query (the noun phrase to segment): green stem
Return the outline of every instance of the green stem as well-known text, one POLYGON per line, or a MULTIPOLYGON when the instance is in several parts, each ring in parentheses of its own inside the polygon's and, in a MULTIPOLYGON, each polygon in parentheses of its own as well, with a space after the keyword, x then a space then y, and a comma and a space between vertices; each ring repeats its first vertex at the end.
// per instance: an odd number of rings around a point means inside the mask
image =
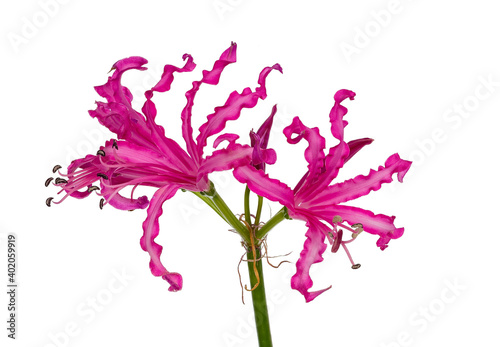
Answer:
POLYGON ((258 205, 255 220, 254 224, 257 225, 259 224, 260 220, 263 203, 263 197, 258 195, 258 205))
POLYGON ((256 259, 260 259, 261 255, 261 251, 260 247, 255 247, 255 257, 251 249, 247 253, 248 267, 252 289, 258 282, 258 286, 252 291, 252 299, 255 317, 256 326, 259 344, 259 347, 272 347, 272 342, 267 305, 262 267, 262 261, 256 259), (257 272, 259 278, 258 280, 255 271, 257 272))
POLYGON ((257 239, 261 240, 266 236, 268 232, 278 224, 285 219, 291 219, 288 215, 286 207, 284 207, 274 215, 269 221, 264 224, 264 226, 256 231, 255 236, 257 239))
POLYGON ((240 235, 243 239, 245 243, 250 244, 251 242, 249 232, 245 225, 238 220, 235 215, 226 204, 217 192, 213 189, 207 197, 210 199, 220 212, 226 222, 232 226, 240 235))
POLYGON ((245 191, 244 198, 244 208, 245 220, 250 226, 252 225, 251 221, 250 210, 250 202, 249 204, 250 198, 250 190, 247 184, 245 191))

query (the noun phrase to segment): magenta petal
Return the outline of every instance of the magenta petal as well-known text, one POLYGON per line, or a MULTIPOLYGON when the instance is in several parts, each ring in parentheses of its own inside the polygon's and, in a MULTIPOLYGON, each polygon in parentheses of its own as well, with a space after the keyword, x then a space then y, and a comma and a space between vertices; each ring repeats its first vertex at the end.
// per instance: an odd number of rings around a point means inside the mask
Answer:
POLYGON ((348 123, 343 118, 347 113, 347 108, 341 105, 341 102, 348 98, 351 100, 353 100, 356 94, 349 90, 342 89, 338 91, 334 96, 335 103, 330 113, 331 131, 333 136, 339 140, 343 140, 344 134, 344 128, 348 123))
POLYGON ((235 142, 239 137, 239 135, 230 133, 225 133, 227 134, 223 134, 217 137, 213 144, 213 148, 217 148, 221 142, 226 141, 230 142, 229 143, 229 145, 231 145, 235 144, 235 142))
POLYGON ((176 273, 169 273, 163 265, 160 259, 163 247, 155 242, 154 239, 159 235, 159 224, 158 220, 162 213, 162 203, 174 196, 179 186, 171 185, 167 185, 157 190, 152 199, 151 200, 147 213, 147 217, 143 224, 144 233, 140 241, 141 246, 144 251, 148 252, 151 258, 150 263, 150 267, 151 271, 154 276, 160 276, 171 284, 169 291, 176 291, 182 289, 182 277, 176 273))
POLYGON ((158 149, 171 164, 174 167, 183 172, 194 172, 196 168, 193 164, 192 160, 184 150, 180 146, 177 142, 165 136, 165 132, 163 127, 156 124, 156 115, 157 113, 155 104, 151 101, 152 93, 153 92, 149 91, 146 94, 147 99, 142 109, 143 112, 146 117, 148 126, 150 130, 150 136, 153 142, 158 149))
POLYGON ((348 142, 347 144, 349 148, 349 154, 344 163, 351 159, 354 155, 367 145, 371 144, 373 141, 373 139, 367 138, 363 138, 361 139, 353 140, 348 142))
POLYGON ((373 212, 355 207, 339 205, 332 205, 327 207, 315 207, 310 209, 311 213, 312 213, 327 221, 331 221, 335 216, 339 216, 350 224, 361 223, 364 231, 379 236, 377 244, 382 250, 386 248, 388 243, 391 239, 396 239, 402 236, 404 232, 404 228, 396 228, 394 224, 395 216, 390 217, 386 215, 380 214, 375 215, 373 212))
POLYGON ((388 183, 392 182, 392 175, 398 173, 398 179, 402 180, 405 174, 411 166, 411 162, 401 159, 398 154, 394 154, 387 159, 385 163, 385 167, 380 166, 377 171, 371 170, 367 176, 359 175, 353 179, 347 180, 341 183, 335 184, 320 192, 308 202, 306 206, 322 206, 342 203, 366 195, 372 191, 376 191, 380 189, 383 183, 388 183))
POLYGON ((214 85, 218 84, 221 74, 226 66, 236 61, 236 52, 237 44, 232 42, 230 47, 223 52, 220 57, 215 63, 211 71, 202 71, 203 77, 200 81, 193 82, 193 88, 184 94, 186 95, 187 103, 181 113, 182 125, 182 134, 187 146, 187 151, 194 160, 198 162, 202 156, 196 148, 196 144, 193 139, 193 131, 191 123, 192 112, 192 108, 194 104, 194 99, 202 83, 214 85))
POLYGON ((304 157, 308 163, 308 172, 306 177, 298 183, 294 190, 297 196, 296 202, 301 202, 303 198, 310 194, 316 188, 312 185, 317 181, 319 175, 323 173, 325 169, 325 156, 324 152, 325 146, 325 139, 320 134, 318 128, 309 128, 302 123, 298 117, 295 117, 290 126, 286 127, 283 131, 289 143, 296 143, 303 138, 309 143, 304 153, 304 157), (297 135, 296 138, 292 136, 297 135))
POLYGON ((212 155, 207 157, 203 160, 199 170, 198 171, 198 179, 209 174, 210 173, 216 171, 223 171, 249 164, 251 159, 252 147, 235 144, 224 149, 215 151, 212 155))
POLYGON ((182 277, 179 273, 171 272, 170 273, 163 275, 162 278, 167 281, 170 285, 168 289, 169 291, 174 292, 181 290, 183 285, 183 279, 182 277))
POLYGON ((108 203, 112 206, 118 209, 128 211, 138 209, 144 209, 149 206, 149 201, 146 196, 142 196, 136 199, 127 198, 119 194, 117 190, 106 188, 106 186, 101 185, 101 192, 103 197, 106 201, 108 203))
POLYGON ((296 264, 297 272, 291 279, 291 288, 297 290, 304 295, 306 302, 309 302, 325 291, 331 288, 331 286, 322 290, 309 292, 309 289, 314 285, 309 273, 312 264, 318 263, 323 261, 322 255, 327 247, 325 243, 325 235, 329 230, 327 227, 314 217, 307 219, 306 225, 308 228, 306 235, 307 238, 304 244, 304 247, 296 264))
POLYGON ((197 65, 193 62, 193 58, 188 54, 183 54, 183 60, 187 60, 183 68, 179 68, 172 65, 165 65, 163 73, 160 80, 152 89, 152 91, 164 92, 170 90, 171 84, 174 78, 174 71, 179 73, 192 71, 197 65))
POLYGON ((253 108, 257 103, 259 99, 266 99, 266 92, 265 81, 268 74, 273 70, 281 71, 281 67, 277 64, 272 67, 268 67, 262 70, 259 77, 259 85, 253 93, 250 88, 246 88, 240 93, 235 91, 230 94, 224 106, 214 108, 214 112, 207 117, 207 122, 202 125, 199 129, 200 133, 196 140, 198 153, 200 157, 203 153, 203 149, 207 143, 207 138, 220 132, 224 129, 227 121, 238 119, 243 108, 253 108))
POLYGON ((251 166, 242 166, 235 169, 233 172, 234 177, 240 182, 248 185, 251 191, 272 201, 279 202, 291 210, 295 209, 293 191, 286 185, 278 180, 269 178, 269 176, 262 171, 258 170, 251 166))
MULTIPOLYGON (((256 133, 256 135, 258 135, 260 139, 260 148, 267 149, 271 131, 272 126, 274 117, 277 112, 277 105, 274 105, 271 112, 270 116, 265 120, 256 133)), ((254 147, 255 145, 252 139, 251 146, 254 147)))

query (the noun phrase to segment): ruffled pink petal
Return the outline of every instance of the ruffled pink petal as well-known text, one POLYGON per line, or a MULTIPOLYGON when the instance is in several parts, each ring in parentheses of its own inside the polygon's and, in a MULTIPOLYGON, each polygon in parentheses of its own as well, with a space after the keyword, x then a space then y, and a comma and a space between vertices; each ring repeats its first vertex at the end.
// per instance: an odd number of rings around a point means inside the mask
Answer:
POLYGON ((250 164, 252 152, 252 147, 245 145, 233 144, 227 148, 215 151, 211 156, 204 158, 198 172, 198 180, 210 173, 216 171, 223 171, 232 169, 244 165, 250 164))
POLYGON ((105 98, 109 102, 116 102, 124 104, 129 104, 132 100, 132 96, 129 90, 125 87, 121 85, 121 77, 123 73, 131 69, 146 70, 147 68, 142 66, 147 63, 147 60, 141 57, 134 56, 128 58, 122 59, 113 64, 112 69, 114 71, 113 75, 109 78, 107 83, 101 86, 96 86, 95 89, 99 95, 105 98))
POLYGON ((217 137, 213 144, 213 147, 214 149, 218 147, 220 143, 221 143, 224 141, 228 141, 229 143, 229 145, 231 145, 235 144, 235 142, 239 137, 239 135, 230 133, 225 133, 227 134, 223 134, 217 137))
POLYGON ((192 160, 185 151, 181 148, 177 142, 165 136, 165 132, 163 126, 157 125, 155 121, 157 113, 156 107, 151 98, 153 92, 149 91, 145 93, 147 99, 142 109, 142 111, 146 117, 148 126, 150 130, 150 134, 151 138, 159 150, 170 163, 173 166, 179 170, 188 173, 193 174, 197 169, 192 160))
POLYGON ((204 70, 202 73, 204 77, 199 81, 192 82, 193 87, 185 94, 187 101, 187 103, 181 113, 182 125, 182 134, 187 146, 187 150, 190 155, 196 162, 200 162, 201 158, 201 154, 196 150, 196 144, 193 139, 193 131, 191 123, 192 112, 192 108, 194 104, 194 99, 202 83, 214 85, 218 84, 222 72, 227 65, 236 62, 236 52, 237 44, 232 42, 230 47, 223 52, 220 57, 215 63, 211 71, 204 70))
POLYGON ((294 190, 296 194, 296 203, 300 203, 304 197, 311 193, 310 189, 314 187, 313 185, 317 180, 319 175, 324 172, 325 158, 324 150, 325 148, 325 139, 320 134, 318 128, 309 128, 302 123, 297 116, 293 120, 291 125, 285 128, 283 132, 286 137, 288 142, 293 144, 298 143, 301 139, 305 139, 309 143, 304 153, 304 157, 308 163, 308 172, 306 177, 302 180, 299 183, 294 190))
POLYGON ((151 200, 147 213, 147 217, 143 224, 143 229, 144 233, 140 241, 141 246, 144 251, 148 252, 151 258, 150 263, 150 267, 151 271, 154 276, 160 276, 170 284, 169 291, 177 291, 182 289, 182 279, 181 274, 169 272, 163 265, 160 259, 163 247, 154 241, 159 233, 159 224, 158 220, 162 213, 162 204, 167 200, 173 197, 179 187, 174 185, 168 185, 161 188, 156 192, 151 200))
POLYGON ((128 211, 138 209, 144 209, 149 206, 149 201, 147 196, 142 196, 136 199, 131 198, 127 198, 121 195, 113 189, 106 188, 105 186, 101 186, 101 193, 103 197, 106 201, 108 203, 112 206, 118 209, 128 211))
POLYGON ((278 63, 273 66, 265 68, 261 71, 258 81, 259 85, 253 93, 250 88, 245 88, 241 94, 235 91, 231 93, 223 107, 216 107, 214 110, 215 112, 207 117, 207 122, 202 125, 199 129, 200 133, 196 140, 198 154, 201 158, 203 150, 207 143, 207 138, 220 132, 224 129, 227 121, 238 119, 243 108, 253 108, 257 103, 259 99, 263 100, 267 97, 265 83, 268 74, 273 70, 277 70, 281 72, 282 70, 278 63))
POLYGON ((385 166, 380 166, 377 171, 371 170, 367 176, 359 175, 353 179, 347 180, 341 183, 335 184, 320 192, 310 200, 306 202, 304 207, 311 206, 322 206, 342 203, 366 195, 372 191, 376 191, 380 189, 383 183, 388 183, 392 182, 392 177, 396 172, 401 183, 404 176, 411 166, 411 162, 401 159, 398 154, 394 154, 386 160, 385 166))
POLYGON ((334 96, 335 103, 330 113, 331 131, 333 136, 339 140, 343 141, 344 135, 344 129, 348 122, 342 119, 348 112, 347 108, 342 105, 341 106, 341 102, 348 98, 351 100, 353 100, 356 94, 349 90, 343 89, 336 92, 334 96))
POLYGON ((340 104, 347 98, 353 99, 355 95, 354 92, 347 90, 339 90, 334 97, 335 103, 330 113, 331 131, 333 136, 341 142, 337 146, 331 147, 328 154, 325 159, 325 169, 323 174, 318 179, 314 186, 309 189, 309 193, 304 195, 302 199, 305 200, 311 197, 315 191, 320 191, 328 186, 337 176, 340 169, 350 157, 350 147, 344 140, 344 128, 348 123, 342 119, 347 113, 347 108, 340 104))
POLYGON ((308 229, 306 233, 307 238, 304 244, 304 247, 296 264, 297 272, 291 279, 291 288, 299 291, 305 298, 306 302, 309 302, 325 291, 331 288, 331 286, 327 288, 317 291, 308 291, 313 286, 313 282, 309 274, 310 269, 312 265, 323 261, 322 255, 327 247, 325 243, 325 236, 329 229, 317 219, 313 217, 308 217, 306 225, 308 229))
POLYGON ((100 96, 105 97, 108 103, 96 102, 97 106, 96 110, 90 110, 89 113, 92 117, 97 118, 99 122, 117 135, 119 139, 124 139, 145 147, 156 149, 155 143, 150 140, 150 130, 147 125, 143 115, 133 109, 131 104, 132 100, 132 95, 128 89, 120 84, 123 73, 131 69, 146 70, 143 65, 147 63, 146 59, 139 57, 130 57, 119 61, 113 65, 114 72, 112 76, 108 78, 108 82, 101 86, 96 86, 95 89, 100 96))
POLYGON ((234 169, 233 173, 234 177, 240 182, 248 185, 249 189, 256 194, 264 197, 272 201, 279 202, 291 210, 295 210, 294 197, 294 192, 286 185, 278 180, 269 178, 269 176, 262 171, 258 170, 251 166, 242 166, 234 169))
POLYGON ((183 60, 187 60, 183 68, 179 68, 175 66, 171 65, 165 65, 163 73, 160 80, 151 90, 153 91, 164 92, 170 90, 171 85, 174 79, 174 72, 180 73, 185 72, 189 72, 193 70, 196 66, 191 55, 187 54, 183 54, 183 60))
POLYGON ((380 214, 375 215, 373 212, 355 207, 339 205, 330 205, 332 206, 315 207, 308 209, 311 213, 326 221, 331 221, 335 216, 339 216, 350 224, 361 223, 363 226, 363 230, 374 235, 378 235, 377 246, 383 250, 388 246, 388 242, 392 239, 396 239, 402 236, 404 232, 404 228, 396 228, 394 224, 395 216, 390 217, 386 215, 380 214))

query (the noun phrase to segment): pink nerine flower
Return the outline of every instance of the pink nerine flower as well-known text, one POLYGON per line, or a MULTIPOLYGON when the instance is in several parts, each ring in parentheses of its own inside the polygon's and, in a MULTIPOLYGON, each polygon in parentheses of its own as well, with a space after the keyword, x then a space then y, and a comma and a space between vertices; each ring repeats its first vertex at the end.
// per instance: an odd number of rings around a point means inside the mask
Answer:
POLYGON ((292 124, 283 130, 289 144, 296 144, 303 138, 309 143, 305 151, 305 158, 308 163, 308 170, 293 190, 278 180, 269 178, 266 174, 250 165, 238 167, 234 171, 235 179, 247 184, 254 193, 280 203, 286 207, 291 218, 305 221, 307 226, 306 239, 303 250, 296 265, 297 271, 291 281, 292 288, 297 290, 304 295, 307 303, 331 287, 317 291, 309 291, 313 284, 309 274, 311 265, 323 261, 322 255, 326 249, 325 238, 332 246, 332 252, 336 252, 340 246, 344 248, 354 268, 358 268, 360 264, 354 264, 345 244, 353 241, 362 230, 379 236, 377 244, 383 251, 391 239, 396 239, 402 236, 404 228, 396 228, 393 222, 395 218, 354 207, 343 205, 343 203, 357 198, 379 189, 383 183, 392 182, 392 175, 396 173, 401 183, 412 162, 401 159, 398 154, 394 154, 387 159, 384 165, 375 170, 371 170, 367 176, 361 175, 341 183, 329 185, 337 175, 340 168, 358 151, 374 140, 366 138, 355 140, 348 143, 344 142, 344 128, 348 123, 343 118, 348 110, 340 103, 347 98, 354 99, 355 93, 348 90, 340 90, 334 95, 335 103, 330 113, 331 132, 340 142, 325 155, 325 140, 320 134, 318 128, 310 128, 301 123, 298 117, 294 118, 292 124), (343 229, 353 232, 352 239, 346 241, 342 239, 343 229), (344 221, 348 222, 352 226, 344 225, 344 221))
MULTIPOLYGON (((215 171, 223 171, 251 163, 253 150, 252 146, 236 144, 237 135, 231 134, 222 134, 214 142, 215 149, 226 139, 228 143, 226 147, 215 151, 209 156, 204 155, 207 139, 223 131, 228 120, 237 120, 243 108, 253 108, 260 99, 266 99, 265 79, 272 70, 282 70, 278 64, 263 69, 258 79, 259 86, 253 91, 247 87, 240 93, 233 91, 224 105, 216 108, 199 129, 199 134, 194 141, 191 119, 195 95, 202 84, 217 85, 222 72, 227 65, 236 62, 236 44, 232 43, 215 63, 211 71, 204 70, 202 80, 193 82, 193 87, 186 93, 187 103, 181 113, 183 137, 185 141, 186 150, 173 140, 165 136, 164 128, 155 122, 157 111, 152 99, 154 92, 164 92, 169 90, 174 78, 174 72, 191 72, 196 66, 191 56, 186 54, 182 57, 186 62, 182 68, 166 65, 160 80, 151 90, 145 91, 146 100, 141 113, 132 108, 132 93, 120 83, 124 72, 131 69, 145 70, 146 58, 132 57, 121 60, 113 65, 114 72, 106 84, 95 88, 99 95, 105 98, 108 102, 97 102, 97 109, 88 113, 117 135, 118 141, 110 140, 95 154, 72 162, 63 178, 57 178, 54 183, 66 193, 59 203, 69 196, 83 198, 95 191, 102 196, 100 206, 107 204, 122 210, 144 209, 148 207, 146 219, 143 224, 143 235, 140 242, 141 246, 151 256, 150 267, 153 275, 160 276, 170 284, 169 291, 176 291, 182 289, 182 278, 180 274, 167 271, 160 259, 162 247, 154 241, 159 232, 158 220, 162 213, 162 204, 181 189, 197 192, 202 192, 211 190, 208 174, 215 171), (139 185, 159 188, 150 200, 145 196, 133 198, 134 189, 139 185), (127 186, 133 187, 130 197, 121 196, 120 191, 127 186), (92 185, 99 180, 100 187, 92 185)), ((268 156, 268 163, 272 163, 276 154, 268 156)), ((51 204, 53 198, 48 198, 47 205, 51 204)), ((54 173, 61 167, 55 166, 54 173)))

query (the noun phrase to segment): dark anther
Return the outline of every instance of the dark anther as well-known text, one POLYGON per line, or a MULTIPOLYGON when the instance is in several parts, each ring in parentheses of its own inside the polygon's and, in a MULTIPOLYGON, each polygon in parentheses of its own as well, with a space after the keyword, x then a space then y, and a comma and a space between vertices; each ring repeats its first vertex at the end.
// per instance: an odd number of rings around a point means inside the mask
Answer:
POLYGON ((118 149, 117 141, 115 140, 113 140, 113 143, 112 148, 118 149))
POLYGON ((102 211, 104 205, 105 199, 103 198, 102 197, 99 203, 99 207, 102 211))
POLYGON ((338 250, 342 242, 342 239, 343 231, 341 228, 337 233, 337 234, 333 243, 331 251, 334 253, 336 253, 338 250))
POLYGON ((352 265, 352 269, 359 269, 361 266, 361 264, 354 264, 356 265, 352 265))
POLYGON ((55 179, 55 184, 59 184, 63 183, 64 184, 68 183, 67 180, 58 177, 58 178, 55 179))
POLYGON ((97 155, 105 156, 105 152, 102 150, 98 150, 97 153, 97 155))
POLYGON ((45 187, 48 187, 50 183, 53 179, 53 177, 49 177, 45 182, 45 187))
POLYGON ((51 207, 51 202, 53 199, 53 197, 50 197, 46 199, 46 205, 49 207, 51 207))
POLYGON ((97 173, 97 176, 107 180, 108 178, 106 175, 101 173, 97 173))
POLYGON ((52 173, 55 173, 60 169, 63 167, 59 165, 55 165, 52 171, 54 172, 52 173))
POLYGON ((88 192, 91 192, 96 190, 100 190, 100 188, 96 186, 91 186, 88 188, 88 192))
POLYGON ((356 223, 350 226, 353 228, 363 228, 363 225, 360 223, 356 223))

